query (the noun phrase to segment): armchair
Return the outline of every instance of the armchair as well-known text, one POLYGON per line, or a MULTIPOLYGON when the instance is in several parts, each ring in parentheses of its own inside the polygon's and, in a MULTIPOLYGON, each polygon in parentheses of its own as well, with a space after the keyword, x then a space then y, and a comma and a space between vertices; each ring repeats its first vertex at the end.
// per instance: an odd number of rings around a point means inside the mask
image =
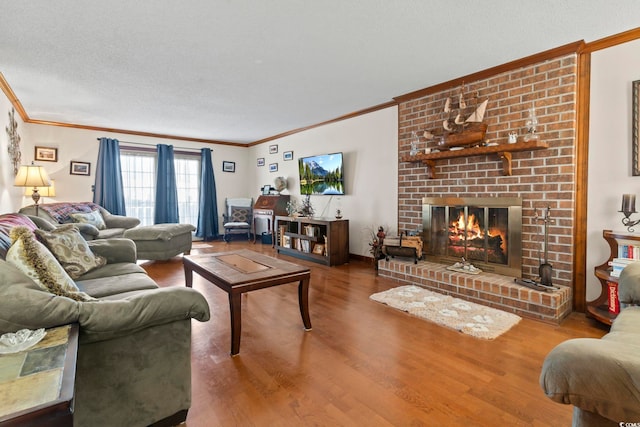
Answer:
POLYGON ((231 239, 231 235, 236 234, 246 234, 248 241, 251 237, 252 225, 252 214, 253 198, 227 198, 225 201, 225 212, 223 216, 224 240, 228 243, 231 239))
POLYGON ((610 332, 601 339, 585 338, 571 339, 556 346, 546 357, 541 372, 540 383, 546 395, 556 402, 574 405, 573 418, 573 426, 615 426, 640 422, 640 306, 640 261, 629 265, 623 270, 619 279, 619 297, 622 309, 612 324, 610 332))

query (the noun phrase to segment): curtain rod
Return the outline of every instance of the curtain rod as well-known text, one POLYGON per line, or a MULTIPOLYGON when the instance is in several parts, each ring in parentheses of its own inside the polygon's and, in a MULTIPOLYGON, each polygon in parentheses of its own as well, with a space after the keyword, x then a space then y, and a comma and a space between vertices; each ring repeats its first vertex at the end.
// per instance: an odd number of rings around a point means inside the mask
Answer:
MULTIPOLYGON (((118 140, 120 143, 138 145, 148 146, 155 147, 158 145, 156 144, 148 143, 136 142, 120 140, 118 140)), ((196 152, 200 152, 200 149, 195 148, 191 147, 180 147, 174 146, 175 149, 184 150, 190 150, 196 152)), ((100 139, 102 138, 97 138, 98 141, 102 140, 100 139)))

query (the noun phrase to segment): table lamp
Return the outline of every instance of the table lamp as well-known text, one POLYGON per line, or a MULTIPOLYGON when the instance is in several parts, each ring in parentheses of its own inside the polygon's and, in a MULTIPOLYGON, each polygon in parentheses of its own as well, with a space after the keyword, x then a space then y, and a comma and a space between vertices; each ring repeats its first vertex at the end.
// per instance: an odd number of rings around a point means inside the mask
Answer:
POLYGON ((38 202, 41 196, 39 192, 39 188, 51 186, 51 181, 47 173, 42 166, 38 166, 33 163, 30 165, 21 165, 14 181, 14 186, 23 187, 32 187, 31 194, 33 200, 36 207, 36 217, 38 214, 38 202))
MULTIPOLYGON (((56 196, 55 189, 55 182, 52 178, 50 181, 50 185, 49 186, 41 187, 36 187, 37 190, 41 198, 42 197, 50 197, 52 198, 56 196)), ((34 188, 26 187, 24 196, 32 196, 34 191, 34 188)))

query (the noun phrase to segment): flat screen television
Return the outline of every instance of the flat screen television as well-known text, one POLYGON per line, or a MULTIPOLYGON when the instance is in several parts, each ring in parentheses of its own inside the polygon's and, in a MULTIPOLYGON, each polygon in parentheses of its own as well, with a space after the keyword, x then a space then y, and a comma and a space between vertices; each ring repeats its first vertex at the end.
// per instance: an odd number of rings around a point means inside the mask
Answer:
POLYGON ((343 169, 343 156, 341 152, 336 153, 326 154, 299 158, 300 195, 344 195, 345 191, 343 169))

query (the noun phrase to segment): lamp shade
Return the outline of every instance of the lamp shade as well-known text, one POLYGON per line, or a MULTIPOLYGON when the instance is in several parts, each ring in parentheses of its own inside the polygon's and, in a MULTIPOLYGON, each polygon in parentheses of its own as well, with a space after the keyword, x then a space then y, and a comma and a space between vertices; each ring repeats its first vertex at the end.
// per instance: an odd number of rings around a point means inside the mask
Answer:
MULTIPOLYGON (((55 180, 51 179, 53 180, 50 180, 50 185, 47 187, 36 187, 40 196, 45 197, 54 197, 56 196, 55 191, 55 180)), ((32 196, 34 188, 32 187, 26 187, 25 190, 25 196, 32 196)))
POLYGON ((14 186, 25 187, 48 187, 50 184, 50 179, 47 173, 42 166, 38 166, 33 164, 29 165, 21 165, 14 181, 14 186))

